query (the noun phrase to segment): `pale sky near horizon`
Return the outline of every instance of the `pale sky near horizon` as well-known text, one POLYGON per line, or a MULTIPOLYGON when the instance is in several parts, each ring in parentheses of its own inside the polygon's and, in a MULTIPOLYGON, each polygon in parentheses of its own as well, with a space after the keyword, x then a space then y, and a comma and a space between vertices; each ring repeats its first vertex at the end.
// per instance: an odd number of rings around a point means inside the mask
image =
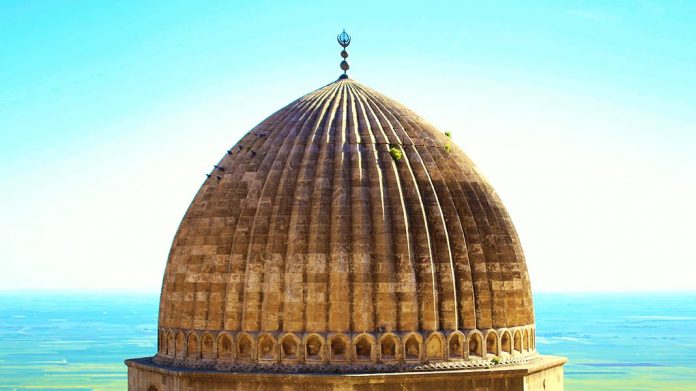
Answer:
POLYGON ((405 104, 443 130, 449 130, 502 197, 521 237, 534 291, 696 291, 696 2, 615 1, 517 2, 426 2, 118 1, 4 1, 0 3, 0 291, 53 289, 158 291, 172 238, 183 214, 210 169, 239 138, 259 122, 294 99, 337 79, 340 59, 335 36, 344 27, 354 37, 350 47, 351 77, 405 104))

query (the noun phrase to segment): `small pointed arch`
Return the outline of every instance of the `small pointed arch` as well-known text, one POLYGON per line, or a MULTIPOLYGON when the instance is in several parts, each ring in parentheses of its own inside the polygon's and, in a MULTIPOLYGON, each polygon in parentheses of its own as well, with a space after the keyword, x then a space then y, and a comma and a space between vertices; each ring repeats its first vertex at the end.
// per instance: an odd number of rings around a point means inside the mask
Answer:
POLYGON ((265 334, 260 337, 258 341, 257 348, 258 356, 259 360, 270 361, 274 361, 276 358, 276 341, 270 334, 265 334))
POLYGON ((373 348, 374 344, 374 340, 371 335, 366 334, 362 334, 354 338, 355 356, 356 361, 372 361, 374 349, 373 348))
POLYGON ((449 359, 460 359, 464 358, 464 342, 465 338, 463 334, 459 331, 454 331, 456 332, 451 333, 449 337, 448 346, 448 355, 449 359))
POLYGON ((442 360, 444 357, 444 338, 441 333, 437 332, 432 332, 429 336, 427 340, 426 347, 426 357, 430 360, 442 360))
POLYGON ((498 347, 498 338, 497 334, 495 330, 489 330, 486 335, 486 353, 490 355, 497 355, 499 354, 498 347))
POLYGON ((421 350, 421 338, 415 334, 411 334, 405 339, 404 346, 404 358, 411 361, 420 360, 421 356, 420 354, 421 350))
POLYGON ((185 351, 186 339, 183 332, 179 331, 176 336, 175 345, 175 356, 181 358, 185 357, 185 351))
POLYGON ((380 340, 380 346, 379 351, 381 361, 393 361, 397 360, 399 341, 395 334, 390 333, 382 336, 380 340))
POLYGON ((324 344, 323 339, 318 334, 312 334, 306 337, 305 344, 305 359, 308 361, 319 361, 323 360, 323 350, 324 344))
POLYGON ((281 342, 281 359, 286 360, 297 360, 299 357, 299 352, 298 348, 299 344, 299 338, 292 334, 287 334, 282 337, 281 342))
POLYGON ((483 357, 483 339, 481 333, 477 331, 469 333, 468 342, 468 354, 469 358, 479 358, 483 357))
POLYGON ((217 355, 219 359, 227 360, 231 360, 234 356, 233 341, 231 336, 227 333, 223 333, 218 337, 217 348, 217 355))
POLYGON ((348 341, 347 337, 341 334, 337 334, 332 336, 329 343, 330 345, 330 360, 335 361, 344 361, 348 359, 348 341))
POLYGON ((158 347, 157 345, 158 350, 158 354, 166 354, 166 334, 164 330, 160 330, 158 333, 158 347))
POLYGON ((167 356, 172 357, 176 356, 175 355, 175 336, 173 331, 169 330, 167 333, 167 348, 166 346, 167 351, 166 352, 167 356))
POLYGON ((251 360, 253 355, 253 346, 252 337, 245 333, 244 333, 237 337, 236 352, 237 359, 242 360, 251 360))
POLYGON ((188 337, 187 340, 187 357, 192 358, 199 358, 199 340, 197 335, 193 332, 191 332, 188 337))
POLYGON ((501 333, 500 349, 501 353, 512 354, 512 340, 510 332, 507 330, 502 330, 501 333))
POLYGON ((209 333, 204 333, 201 339, 201 357, 204 359, 214 359, 214 341, 212 337, 209 333))
POLYGON ((513 340, 513 348, 515 353, 521 353, 522 351, 522 345, 521 334, 520 330, 515 330, 513 340))
POLYGON ((529 351, 529 333, 527 329, 526 328, 523 332, 523 347, 524 351, 529 351))

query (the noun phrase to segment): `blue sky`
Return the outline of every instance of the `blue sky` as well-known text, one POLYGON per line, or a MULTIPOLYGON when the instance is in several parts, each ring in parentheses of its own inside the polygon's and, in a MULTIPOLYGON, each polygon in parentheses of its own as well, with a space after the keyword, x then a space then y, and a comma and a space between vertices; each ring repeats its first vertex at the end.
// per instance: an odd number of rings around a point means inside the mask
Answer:
POLYGON ((613 1, 523 2, 470 2, 148 1, 2 1, 0 6, 0 289, 95 289, 158 290, 169 246, 182 214, 211 167, 242 134, 288 102, 335 79, 340 74, 336 35, 343 27, 354 36, 349 48, 352 77, 402 102, 444 130, 448 130, 491 181, 507 205, 523 241, 535 290, 694 290, 696 215, 696 2, 613 1))

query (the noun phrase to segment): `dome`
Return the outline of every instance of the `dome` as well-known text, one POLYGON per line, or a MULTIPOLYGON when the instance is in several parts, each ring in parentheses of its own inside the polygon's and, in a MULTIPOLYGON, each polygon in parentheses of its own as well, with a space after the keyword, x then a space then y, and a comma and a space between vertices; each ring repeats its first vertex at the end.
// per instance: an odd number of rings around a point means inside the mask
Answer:
POLYGON ((158 363, 200 368, 232 369, 242 371, 429 370, 475 366, 492 358, 517 362, 535 355, 533 310, 530 284, 522 248, 510 218, 497 194, 451 139, 398 102, 345 77, 298 99, 261 122, 226 153, 195 196, 176 233, 167 263, 160 301, 158 363))

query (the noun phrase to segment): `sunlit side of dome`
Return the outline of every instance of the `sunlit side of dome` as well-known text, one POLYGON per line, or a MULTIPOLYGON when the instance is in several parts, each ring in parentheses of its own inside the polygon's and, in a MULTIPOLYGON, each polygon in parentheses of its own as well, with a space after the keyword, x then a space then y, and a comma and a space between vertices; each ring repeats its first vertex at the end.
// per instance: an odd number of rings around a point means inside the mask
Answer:
POLYGON ((158 362, 188 366, 257 370, 260 366, 293 371, 312 363, 329 368, 350 366, 356 370, 383 365, 383 371, 411 368, 435 369, 431 362, 449 362, 461 368, 494 355, 514 362, 535 356, 533 305, 525 260, 515 229, 499 197, 451 139, 402 105, 350 79, 343 78, 298 99, 260 123, 228 151, 199 190, 176 233, 165 272, 160 305, 158 362))

